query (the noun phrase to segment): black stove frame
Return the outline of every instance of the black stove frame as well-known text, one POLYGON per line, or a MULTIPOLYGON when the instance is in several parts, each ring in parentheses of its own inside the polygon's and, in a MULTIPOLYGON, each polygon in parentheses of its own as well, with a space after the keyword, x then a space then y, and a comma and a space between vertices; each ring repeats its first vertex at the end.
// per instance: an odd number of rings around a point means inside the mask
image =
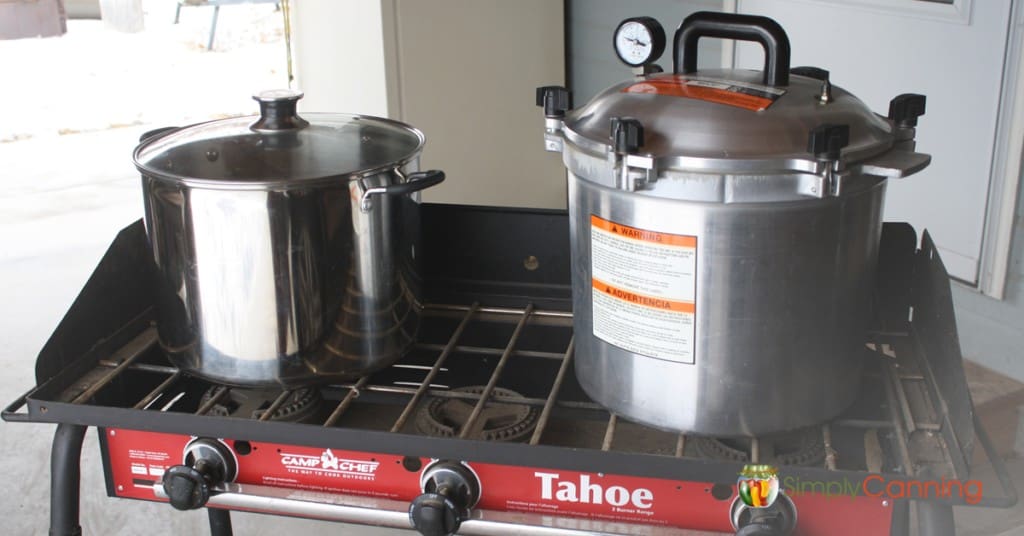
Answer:
MULTIPOLYGON (((204 403, 186 401, 169 411, 150 411, 170 387, 198 381, 162 362, 155 335, 145 233, 140 221, 122 230, 36 361, 37 386, 3 410, 3 420, 58 423, 52 454, 51 535, 78 534, 79 455, 86 426, 111 427, 314 446, 328 444, 347 449, 406 455, 413 444, 417 456, 732 484, 743 463, 689 457, 685 436, 647 429, 668 446, 662 451, 637 450, 616 442, 617 417, 587 399, 569 372, 572 356, 570 269, 567 218, 565 212, 423 204, 425 322, 435 322, 410 356, 390 369, 324 390, 333 407, 318 423, 306 424, 206 415, 227 388, 204 403), (411 416, 426 397, 458 397, 473 403, 476 416, 489 400, 539 407, 538 427, 526 444, 422 436, 410 428, 411 416), (552 417, 599 423, 604 433, 589 445, 552 444, 544 439, 552 417), (403 409, 386 429, 347 426, 344 419, 362 403, 392 404, 403 409), (497 385, 522 392, 531 388, 509 365, 528 361, 551 381, 543 392, 496 396, 497 385), (447 374, 457 384, 467 374, 486 386, 481 394, 454 393, 434 382, 447 374), (479 328, 502 334, 484 341, 472 334, 479 328), (471 363, 475 358, 482 366, 445 367, 457 361, 471 363)), ((976 420, 963 372, 947 274, 926 232, 919 250, 915 231, 907 224, 885 224, 881 247, 875 325, 866 344, 868 370, 861 400, 842 417, 819 428, 827 451, 823 467, 785 467, 787 473, 804 479, 862 481, 868 470, 834 454, 850 450, 842 444, 843 431, 877 429, 887 459, 881 470, 888 479, 967 477, 975 441, 979 441, 999 474, 1003 496, 986 496, 978 506, 1006 507, 1016 503, 1016 491, 984 430, 976 420)), ((923 505, 918 518, 937 527, 952 526, 951 504, 964 504, 961 499, 933 499, 923 505)), ((907 532, 908 501, 900 501, 893 518, 893 534, 907 532)), ((212 526, 231 529, 226 512, 210 510, 212 526)), ((290 392, 284 390, 274 403, 281 404, 290 392)), ((751 456, 757 458, 757 440, 753 440, 751 456)))

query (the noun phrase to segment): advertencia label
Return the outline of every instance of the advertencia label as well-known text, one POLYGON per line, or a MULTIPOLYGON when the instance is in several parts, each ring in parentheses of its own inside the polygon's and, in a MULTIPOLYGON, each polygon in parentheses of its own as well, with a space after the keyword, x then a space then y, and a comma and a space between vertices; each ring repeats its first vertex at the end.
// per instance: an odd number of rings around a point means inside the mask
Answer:
POLYGON ((741 108, 753 111, 761 111, 769 107, 780 97, 785 94, 785 90, 773 87, 736 81, 705 78, 690 76, 655 77, 625 87, 621 92, 628 93, 655 94, 688 98, 707 101, 741 108))
POLYGON ((630 352, 655 358, 690 364, 694 362, 696 265, 697 237, 651 231, 623 225, 591 214, 592 287, 594 336, 630 352))

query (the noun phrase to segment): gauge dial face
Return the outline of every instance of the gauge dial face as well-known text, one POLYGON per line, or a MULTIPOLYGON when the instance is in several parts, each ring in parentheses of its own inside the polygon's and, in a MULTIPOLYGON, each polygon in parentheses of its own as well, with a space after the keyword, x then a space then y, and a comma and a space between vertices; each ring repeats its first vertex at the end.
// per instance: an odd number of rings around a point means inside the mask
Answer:
POLYGON ((615 49, 620 59, 629 66, 640 66, 654 60, 655 42, 655 35, 650 27, 639 21, 630 20, 620 25, 615 34, 615 49))

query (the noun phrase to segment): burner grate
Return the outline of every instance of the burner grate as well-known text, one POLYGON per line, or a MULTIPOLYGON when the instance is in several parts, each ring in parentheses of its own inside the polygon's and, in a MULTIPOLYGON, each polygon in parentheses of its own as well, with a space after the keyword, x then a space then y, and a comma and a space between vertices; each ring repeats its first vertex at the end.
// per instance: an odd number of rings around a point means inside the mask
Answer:
POLYGON ((778 466, 803 466, 818 465, 824 461, 826 454, 824 443, 824 430, 820 434, 818 428, 806 428, 788 433, 776 434, 758 438, 717 438, 701 437, 695 438, 694 447, 700 455, 707 458, 746 463, 766 463, 778 466))
MULTIPOLYGON (((460 398, 433 398, 420 411, 416 418, 416 429, 422 434, 439 437, 454 437, 459 436, 490 441, 520 441, 532 432, 536 423, 538 411, 533 405, 503 403, 496 400, 484 407, 473 429, 467 428, 468 420, 475 406, 460 398)), ((457 388, 451 391, 480 395, 484 389, 483 385, 457 388)), ((522 396, 510 390, 497 387, 492 394, 509 397, 522 396)))
POLYGON ((239 416, 252 418, 261 421, 304 422, 314 417, 317 409, 323 401, 320 391, 315 388, 306 388, 281 391, 273 389, 234 389, 228 390, 220 386, 212 386, 202 395, 201 403, 205 405, 216 399, 207 414, 224 417, 239 416))
MULTIPOLYGON (((927 379, 917 364, 907 333, 876 332, 867 349, 874 365, 869 373, 881 388, 866 391, 861 404, 866 408, 824 425, 799 432, 798 436, 718 440, 660 431, 624 421, 587 398, 570 373, 574 349, 571 313, 534 308, 486 307, 476 303, 467 306, 434 304, 424 307, 424 333, 409 356, 391 367, 355 381, 326 386, 319 390, 324 402, 298 420, 321 427, 363 428, 426 436, 438 433, 439 427, 417 424, 416 416, 458 401, 464 410, 458 425, 439 435, 467 439, 526 438, 529 445, 573 446, 603 451, 761 463, 773 461, 782 465, 810 465, 827 469, 878 470, 911 474, 923 469, 921 452, 911 452, 914 433, 939 431, 935 407, 924 388, 927 379), (490 433, 486 421, 495 407, 523 408, 514 429, 490 433), (865 452, 865 434, 875 433, 883 440, 881 456, 865 452), (884 458, 883 466, 872 467, 870 460, 884 458)), ((223 409, 241 389, 214 385, 186 375, 169 365, 157 346, 155 328, 149 326, 72 385, 59 398, 74 404, 109 405, 144 410, 267 421, 282 408, 289 408, 299 391, 287 390, 264 394, 271 407, 225 415, 223 409), (138 385, 152 386, 140 393, 138 385)), ((955 461, 948 455, 928 464, 945 474, 958 475, 955 461)))
MULTIPOLYGON (((364 425, 367 415, 349 415, 370 412, 375 428, 397 433, 428 435, 429 427, 417 426, 415 416, 445 402, 462 401, 469 411, 452 436, 462 439, 496 439, 511 436, 531 444, 566 445, 565 431, 551 431, 551 423, 581 422, 588 428, 601 427, 600 439, 587 446, 605 451, 648 452, 645 446, 653 436, 668 438, 674 447, 657 451, 683 456, 684 436, 648 429, 645 441, 615 440, 617 417, 586 397, 569 372, 574 350, 571 312, 535 309, 531 304, 521 309, 466 305, 428 305, 423 319, 435 321, 409 357, 389 368, 351 382, 323 387, 324 410, 301 421, 326 427, 364 425), (514 431, 480 434, 481 422, 498 406, 523 408, 514 431), (394 417, 386 428, 381 426, 382 406, 389 407, 394 417), (503 337, 505 342, 488 345, 503 337), (431 340, 446 335, 441 341, 431 340)), ((269 420, 271 415, 297 392, 286 390, 262 394, 273 403, 269 409, 253 412, 225 411, 241 388, 215 385, 185 375, 168 363, 157 347, 155 328, 149 327, 108 359, 103 359, 84 379, 97 378, 91 387, 72 395, 81 382, 60 396, 77 404, 126 406, 141 410, 179 413, 188 411, 194 415, 269 420), (134 401, 126 401, 122 383, 139 385, 137 376, 144 376, 153 387, 134 401), (115 380, 125 375, 133 376, 131 381, 115 380), (197 400, 193 393, 198 389, 202 394, 197 400)))

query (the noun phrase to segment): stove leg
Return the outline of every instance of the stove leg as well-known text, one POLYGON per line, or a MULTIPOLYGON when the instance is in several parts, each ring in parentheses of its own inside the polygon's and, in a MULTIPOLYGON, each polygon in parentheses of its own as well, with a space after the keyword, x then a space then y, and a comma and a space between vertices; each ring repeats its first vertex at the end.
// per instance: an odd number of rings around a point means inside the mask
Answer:
POLYGON ((233 532, 231 522, 230 511, 221 509, 208 508, 208 513, 211 532, 211 536, 233 536, 233 532))
POLYGON ((59 424, 55 433, 51 454, 51 503, 50 536, 81 536, 82 530, 79 524, 80 462, 82 445, 87 427, 79 425, 59 424))
POLYGON ((905 500, 893 501, 893 512, 890 533, 891 536, 911 536, 910 527, 910 502, 905 500))
POLYGON ((935 536, 955 536, 955 526, 952 506, 922 501, 917 501, 917 511, 918 533, 922 535, 935 536))

